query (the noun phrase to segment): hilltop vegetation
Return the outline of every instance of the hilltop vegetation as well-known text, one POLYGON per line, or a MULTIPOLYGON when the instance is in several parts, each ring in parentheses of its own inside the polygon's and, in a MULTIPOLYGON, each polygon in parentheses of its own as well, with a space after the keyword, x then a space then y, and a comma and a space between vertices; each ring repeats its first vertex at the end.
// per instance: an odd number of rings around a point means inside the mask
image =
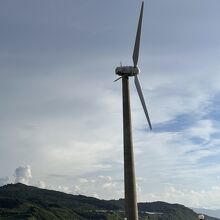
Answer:
MULTIPOLYGON (((37 187, 28 186, 19 183, 17 184, 11 184, 1 187, 0 188, 0 220, 73 220, 85 220, 89 219, 100 220, 123 220, 123 200, 113 200, 109 201, 96 199, 96 198, 79 195, 73 195, 55 191, 37 188, 37 187)), ((139 203, 139 219, 142 220, 146 219, 151 220, 184 220, 188 219, 193 220, 197 220, 197 215, 190 209, 178 204, 170 204, 162 202, 156 202, 152 203, 139 203)), ((214 220, 214 218, 207 217, 206 220, 214 220)))

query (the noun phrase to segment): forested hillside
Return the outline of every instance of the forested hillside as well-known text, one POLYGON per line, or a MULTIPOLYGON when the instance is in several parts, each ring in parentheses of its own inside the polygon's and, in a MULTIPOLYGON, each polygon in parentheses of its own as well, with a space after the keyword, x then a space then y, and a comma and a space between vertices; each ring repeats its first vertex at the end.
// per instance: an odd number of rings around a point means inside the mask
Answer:
MULTIPOLYGON (((0 220, 72 220, 70 219, 79 220, 85 220, 89 219, 100 220, 121 220, 124 218, 123 213, 124 200, 113 200, 109 201, 96 199, 96 198, 77 195, 66 194, 61 192, 37 188, 37 187, 28 186, 19 183, 17 184, 11 184, 1 187, 0 188, 0 220)), ((155 202, 153 203, 139 203, 139 219, 142 220, 146 219, 151 220, 197 220, 197 214, 190 209, 181 205, 175 204, 170 204, 162 202, 155 202)), ((206 217, 206 220, 215 220, 214 218, 206 217)))

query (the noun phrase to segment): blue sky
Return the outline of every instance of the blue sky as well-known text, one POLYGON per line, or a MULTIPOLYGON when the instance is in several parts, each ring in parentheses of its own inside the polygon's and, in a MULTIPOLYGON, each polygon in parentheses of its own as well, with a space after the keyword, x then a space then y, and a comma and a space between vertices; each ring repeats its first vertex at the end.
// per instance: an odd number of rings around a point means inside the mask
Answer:
MULTIPOLYGON (((121 100, 121 82, 112 83, 117 78, 113 71, 121 62, 125 65, 132 65, 132 53, 141 1, 127 0, 99 1, 101 0, 59 1, 5 0, 0 2, 0 98, 1 102, 0 115, 0 184, 17 181, 37 186, 60 190, 70 193, 79 193, 109 199, 123 197, 122 109, 121 100)), ((220 2, 216 0, 147 0, 145 4, 143 27, 139 64, 141 71, 139 78, 142 86, 154 130, 149 132, 142 108, 131 79, 131 86, 133 133, 139 201, 150 201, 163 200, 169 202, 181 203, 191 207, 219 208, 220 194, 220 135, 219 128, 220 66, 219 62, 220 48, 219 12, 220 2)))

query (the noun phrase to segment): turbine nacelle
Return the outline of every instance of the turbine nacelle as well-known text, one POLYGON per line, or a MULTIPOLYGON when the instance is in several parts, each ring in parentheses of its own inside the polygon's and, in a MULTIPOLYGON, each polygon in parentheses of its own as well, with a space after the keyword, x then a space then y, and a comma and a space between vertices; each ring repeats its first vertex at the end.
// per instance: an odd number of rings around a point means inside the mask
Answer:
POLYGON ((119 68, 118 66, 115 70, 115 73, 118 75, 122 77, 123 76, 137 76, 135 75, 139 74, 140 71, 138 67, 128 66, 121 66, 119 68))

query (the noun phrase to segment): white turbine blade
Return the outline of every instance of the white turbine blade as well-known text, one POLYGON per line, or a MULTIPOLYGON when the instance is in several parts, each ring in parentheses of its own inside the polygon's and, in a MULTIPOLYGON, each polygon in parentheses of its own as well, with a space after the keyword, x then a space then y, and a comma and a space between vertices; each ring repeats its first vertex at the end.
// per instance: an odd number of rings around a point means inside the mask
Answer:
POLYGON ((139 52, 140 45, 141 31, 142 22, 143 14, 144 3, 142 0, 142 4, 140 14, 138 25, 136 36, 136 37, 133 53, 133 61, 134 67, 136 67, 138 62, 139 52))
POLYGON ((145 103, 143 94, 141 88, 137 75, 136 74, 134 80, 137 91, 141 102, 145 113, 145 115, 147 119, 150 129, 152 130, 152 128, 149 116, 146 105, 145 103))

